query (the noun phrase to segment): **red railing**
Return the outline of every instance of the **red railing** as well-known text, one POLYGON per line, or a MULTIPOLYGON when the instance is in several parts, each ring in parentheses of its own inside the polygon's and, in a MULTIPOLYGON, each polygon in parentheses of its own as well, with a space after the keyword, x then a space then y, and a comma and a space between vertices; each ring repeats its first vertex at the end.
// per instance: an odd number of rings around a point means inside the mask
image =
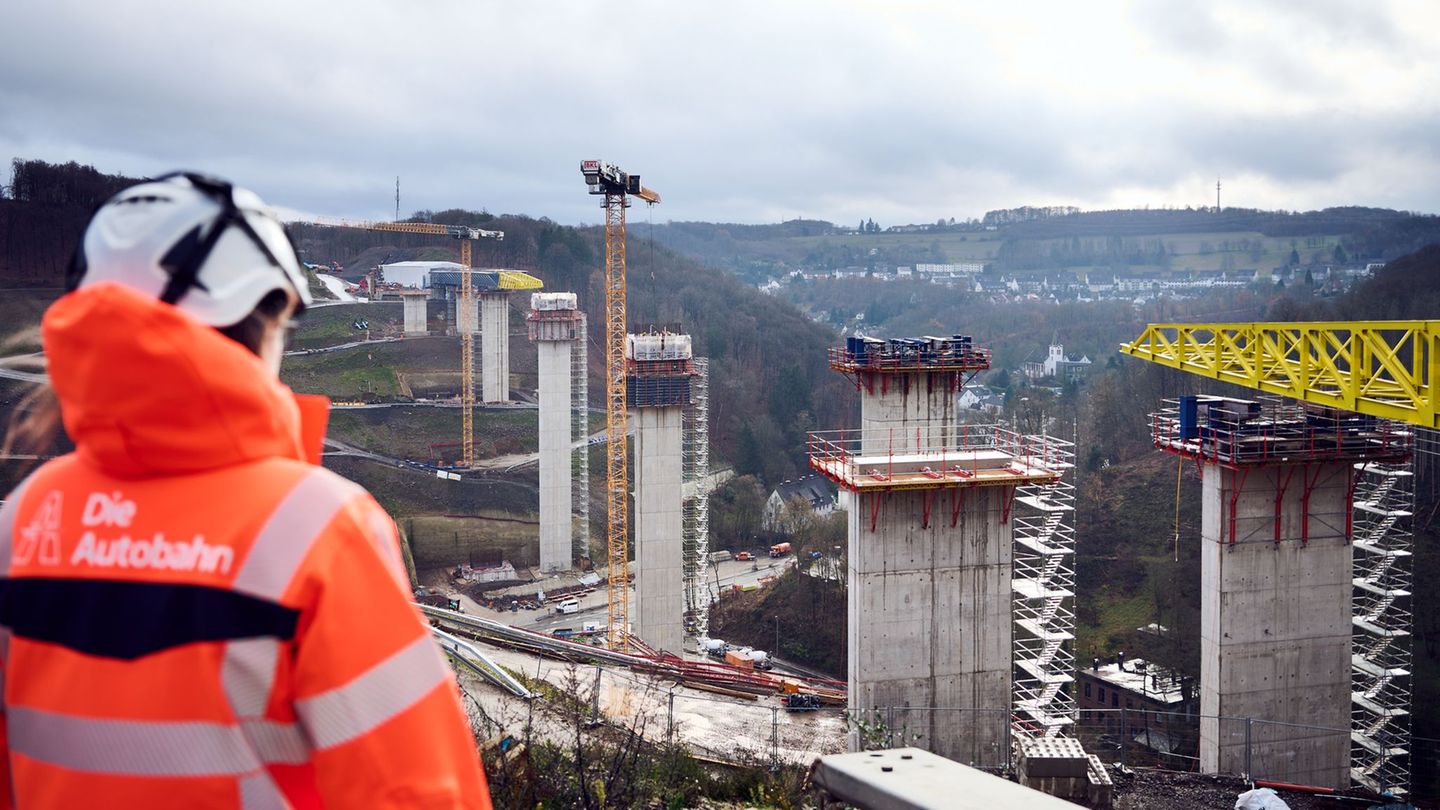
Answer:
POLYGON ((1008 472, 1020 475, 1037 470, 1059 474, 1073 464, 1073 444, 1049 436, 1024 434, 996 425, 959 425, 939 428, 885 429, 813 432, 808 435, 807 452, 811 467, 842 484, 887 482, 895 479, 897 458, 904 465, 903 472, 942 481, 952 476, 962 479, 974 478, 981 470, 994 469, 993 465, 980 466, 981 453, 990 450, 1004 455, 1008 472))

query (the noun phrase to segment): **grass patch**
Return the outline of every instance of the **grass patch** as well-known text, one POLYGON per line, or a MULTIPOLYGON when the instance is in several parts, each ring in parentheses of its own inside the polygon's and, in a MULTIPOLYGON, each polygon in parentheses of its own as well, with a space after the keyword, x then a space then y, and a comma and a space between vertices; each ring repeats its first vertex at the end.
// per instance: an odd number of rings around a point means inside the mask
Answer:
MULTIPOLYGON (((432 443, 455 443, 461 440, 462 417, 460 409, 416 406, 367 409, 332 410, 329 434, 336 439, 372 452, 415 460, 434 460, 436 451, 443 460, 452 461, 460 454, 460 447, 431 448, 432 443)), ((538 412, 534 410, 478 410, 474 411, 474 433, 476 457, 481 459, 502 455, 535 452, 538 448, 538 412)))
POLYGON ((298 320, 296 329, 289 343, 291 349, 314 349, 341 344, 365 338, 365 331, 354 329, 354 321, 359 320, 368 322, 371 338, 400 334, 403 330, 403 312, 401 304, 393 302, 341 304, 310 309, 298 320))

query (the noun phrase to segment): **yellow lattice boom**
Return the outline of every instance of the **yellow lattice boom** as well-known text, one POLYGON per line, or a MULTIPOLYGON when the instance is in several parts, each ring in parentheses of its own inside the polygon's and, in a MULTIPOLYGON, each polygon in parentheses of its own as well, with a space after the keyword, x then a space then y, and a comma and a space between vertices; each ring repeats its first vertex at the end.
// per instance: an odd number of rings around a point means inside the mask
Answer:
POLYGON ((1126 354, 1201 376, 1307 402, 1440 429, 1431 381, 1440 377, 1440 321, 1355 321, 1349 322, 1150 324, 1137 339, 1120 347, 1126 354))
POLYGON ((498 270, 497 288, 507 290, 525 290, 542 289, 544 285, 541 280, 522 271, 510 270, 498 270))

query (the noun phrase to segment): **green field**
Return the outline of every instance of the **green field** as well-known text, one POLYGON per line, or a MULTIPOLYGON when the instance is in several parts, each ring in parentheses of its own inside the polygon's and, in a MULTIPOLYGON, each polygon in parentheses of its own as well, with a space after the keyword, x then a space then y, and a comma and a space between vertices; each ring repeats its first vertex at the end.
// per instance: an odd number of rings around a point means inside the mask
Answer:
MULTIPOLYGON (((417 460, 434 460, 431 443, 459 443, 461 432, 461 409, 415 406, 366 409, 340 409, 332 411, 329 435, 341 441, 376 453, 417 460)), ((537 410, 493 410, 477 409, 474 414, 475 457, 483 459, 501 455, 535 452, 538 447, 537 410)), ((454 461, 460 450, 459 446, 433 448, 442 460, 454 461)))
POLYGON ((312 349, 341 344, 365 338, 365 332, 354 328, 354 323, 357 319, 368 321, 371 338, 376 338, 399 334, 403 329, 402 305, 397 302, 340 304, 312 308, 299 319, 289 342, 290 349, 312 349))

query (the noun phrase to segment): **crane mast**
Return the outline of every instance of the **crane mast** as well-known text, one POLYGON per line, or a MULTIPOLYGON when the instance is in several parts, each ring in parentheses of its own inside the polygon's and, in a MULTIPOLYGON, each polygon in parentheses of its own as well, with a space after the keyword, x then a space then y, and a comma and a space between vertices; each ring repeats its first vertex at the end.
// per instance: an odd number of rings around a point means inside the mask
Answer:
POLYGON ((629 205, 628 196, 636 196, 651 205, 660 201, 658 194, 640 185, 640 176, 627 174, 614 165, 586 159, 580 166, 591 194, 604 196, 605 226, 605 320, 607 468, 606 496, 608 517, 607 546, 608 583, 607 588, 607 645, 614 650, 628 646, 629 619, 628 562, 628 468, 626 446, 628 432, 624 351, 627 326, 626 261, 626 209, 629 205))

